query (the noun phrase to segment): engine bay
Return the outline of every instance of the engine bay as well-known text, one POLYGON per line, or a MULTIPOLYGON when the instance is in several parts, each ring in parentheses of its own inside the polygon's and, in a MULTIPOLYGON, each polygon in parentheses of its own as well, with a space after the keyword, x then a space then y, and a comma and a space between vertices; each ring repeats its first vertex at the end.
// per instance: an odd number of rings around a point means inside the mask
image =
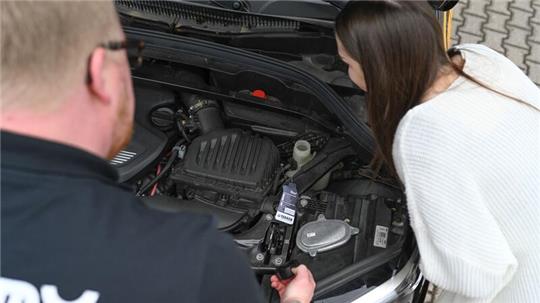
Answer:
MULTIPOLYGON (((327 289, 321 297, 336 295, 361 287, 376 286, 389 278, 400 265, 398 256, 407 238, 408 227, 403 194, 395 181, 375 176, 367 166, 370 160, 344 130, 340 120, 304 87, 247 69, 232 73, 154 59, 148 61, 139 69, 132 71, 136 101, 135 125, 131 143, 110 162, 118 170, 120 181, 129 185, 148 207, 169 212, 193 212, 213 216, 219 229, 232 235, 238 246, 243 250, 268 297, 273 297, 268 281, 271 274, 293 261, 308 265, 321 289, 327 289), (354 275, 349 272, 356 268, 354 275)), ((342 98, 363 102, 362 96, 350 94, 342 98)))

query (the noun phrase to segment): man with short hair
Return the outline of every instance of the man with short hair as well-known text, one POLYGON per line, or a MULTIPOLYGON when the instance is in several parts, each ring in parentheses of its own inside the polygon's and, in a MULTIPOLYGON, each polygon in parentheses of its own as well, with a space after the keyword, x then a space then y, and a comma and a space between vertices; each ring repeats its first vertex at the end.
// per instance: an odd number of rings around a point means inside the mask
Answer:
MULTIPOLYGON (((134 100, 130 72, 125 50, 125 39, 112 3, 108 1, 54 2, 25 1, 1 1, 1 8, 1 151, 1 259, 0 302, 146 302, 257 302, 262 300, 255 278, 244 257, 228 235, 219 233, 209 217, 190 214, 168 214, 145 208, 130 191, 117 183, 117 172, 104 160, 110 158, 129 142, 133 124, 134 100)), ((289 284, 273 281, 285 301, 308 302, 314 290, 314 281, 305 265, 295 269, 297 276, 289 284)))

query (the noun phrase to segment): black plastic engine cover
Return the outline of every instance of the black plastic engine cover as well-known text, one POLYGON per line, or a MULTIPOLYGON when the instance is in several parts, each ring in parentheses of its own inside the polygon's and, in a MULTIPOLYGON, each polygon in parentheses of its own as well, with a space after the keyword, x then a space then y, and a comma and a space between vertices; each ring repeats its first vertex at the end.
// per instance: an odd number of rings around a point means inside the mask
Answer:
POLYGON ((197 138, 189 146, 184 159, 172 172, 171 179, 199 190, 207 190, 205 194, 199 191, 198 195, 208 200, 214 200, 223 206, 227 205, 243 209, 252 208, 253 202, 261 202, 271 188, 279 170, 280 155, 277 148, 270 139, 261 137, 239 130, 218 130, 197 138), (211 194, 212 192, 220 193, 219 197, 211 194))

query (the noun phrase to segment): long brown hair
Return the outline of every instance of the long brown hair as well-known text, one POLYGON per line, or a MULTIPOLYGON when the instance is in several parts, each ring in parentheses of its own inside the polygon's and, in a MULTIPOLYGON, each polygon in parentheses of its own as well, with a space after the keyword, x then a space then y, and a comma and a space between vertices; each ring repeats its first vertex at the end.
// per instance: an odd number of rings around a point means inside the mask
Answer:
POLYGON ((377 175, 384 164, 392 176, 397 177, 392 155, 392 147, 398 124, 408 110, 419 104, 427 90, 434 84, 442 67, 448 66, 459 75, 476 84, 540 112, 540 109, 514 96, 496 89, 464 72, 462 68, 453 62, 450 58, 459 54, 459 50, 454 48, 445 50, 442 31, 427 1, 366 0, 364 1, 350 1, 336 18, 335 26, 336 34, 349 55, 361 65, 366 83, 366 92, 368 119, 374 134, 377 145, 371 165, 377 175))
POLYGON ((420 103, 424 94, 434 83, 442 67, 446 65, 453 65, 445 49, 442 31, 427 1, 350 1, 337 17, 335 25, 336 35, 350 56, 360 64, 365 76, 368 120, 373 131, 377 145, 372 164, 377 172, 384 163, 391 174, 396 175, 392 154, 392 147, 396 130, 400 121, 407 111, 420 103))

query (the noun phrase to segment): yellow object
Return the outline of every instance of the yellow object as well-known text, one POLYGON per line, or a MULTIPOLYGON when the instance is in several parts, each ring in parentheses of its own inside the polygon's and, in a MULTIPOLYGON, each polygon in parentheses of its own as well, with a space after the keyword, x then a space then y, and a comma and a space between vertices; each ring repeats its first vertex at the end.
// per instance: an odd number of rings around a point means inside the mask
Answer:
POLYGON ((441 13, 443 14, 442 15, 441 22, 442 27, 444 44, 446 49, 450 48, 451 46, 452 20, 452 10, 441 13))
POLYGON ((452 24, 453 10, 449 10, 449 11, 445 13, 446 17, 445 19, 446 21, 446 27, 445 25, 446 31, 445 29, 446 35, 445 39, 446 43, 446 48, 452 47, 451 46, 451 40, 452 28, 452 24))

